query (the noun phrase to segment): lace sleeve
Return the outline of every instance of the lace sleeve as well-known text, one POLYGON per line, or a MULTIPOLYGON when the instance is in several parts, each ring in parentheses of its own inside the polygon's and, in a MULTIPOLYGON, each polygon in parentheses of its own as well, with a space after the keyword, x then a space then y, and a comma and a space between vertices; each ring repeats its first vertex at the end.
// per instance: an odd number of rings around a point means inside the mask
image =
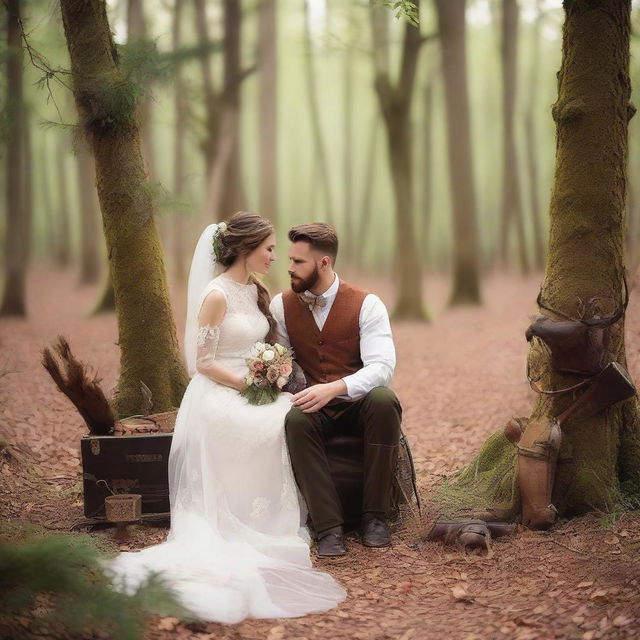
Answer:
POLYGON ((216 355, 220 334, 220 326, 203 325, 199 328, 197 336, 197 347, 196 368, 198 372, 205 373, 214 361, 216 355))

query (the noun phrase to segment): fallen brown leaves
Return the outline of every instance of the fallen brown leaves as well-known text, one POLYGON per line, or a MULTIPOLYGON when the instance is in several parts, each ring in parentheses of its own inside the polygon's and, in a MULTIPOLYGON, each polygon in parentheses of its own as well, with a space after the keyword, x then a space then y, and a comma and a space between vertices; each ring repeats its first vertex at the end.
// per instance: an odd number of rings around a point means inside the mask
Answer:
MULTIPOLYGON (((464 554, 436 543, 419 543, 420 522, 396 533, 392 549, 364 549, 353 535, 347 539, 348 555, 338 560, 314 559, 315 566, 334 575, 348 590, 347 601, 329 613, 290 620, 248 620, 232 627, 209 623, 185 623, 173 618, 154 618, 147 627, 147 639, 254 640, 425 640, 442 637, 463 640, 498 639, 532 640, 556 638, 583 640, 635 638, 640 636, 640 516, 628 513, 608 529, 597 514, 562 524, 550 533, 526 532, 493 542, 493 558, 464 554)), ((523 333, 534 310, 539 278, 525 280, 500 275, 486 282, 483 308, 444 310, 449 282, 438 278, 429 279, 426 290, 435 320, 431 325, 405 323, 393 325, 399 358, 394 384, 404 408, 404 426, 416 458, 421 488, 426 494, 439 478, 468 462, 485 438, 513 415, 527 415, 532 399, 524 375, 525 343, 523 333)), ((30 275, 29 321, 0 320, 0 361, 6 374, 0 377, 0 438, 19 447, 23 460, 0 451, 0 515, 6 524, 28 522, 66 531, 82 516, 79 440, 86 428, 70 403, 59 393, 39 363, 39 350, 61 333, 68 336, 77 358, 98 369, 107 393, 114 387, 119 366, 115 317, 86 318, 99 292, 95 289, 76 289, 73 274, 40 270, 30 275)), ((629 364, 632 375, 640 381, 639 343, 640 309, 633 295, 627 318, 629 364)), ((167 528, 137 525, 128 527, 129 538, 121 549, 136 549, 163 541, 167 528)), ((389 284, 353 277, 363 287, 379 293, 390 307, 392 296, 389 284)), ((183 288, 173 287, 177 322, 183 318, 183 288)), ((91 535, 110 541, 114 531, 102 528, 91 535)))

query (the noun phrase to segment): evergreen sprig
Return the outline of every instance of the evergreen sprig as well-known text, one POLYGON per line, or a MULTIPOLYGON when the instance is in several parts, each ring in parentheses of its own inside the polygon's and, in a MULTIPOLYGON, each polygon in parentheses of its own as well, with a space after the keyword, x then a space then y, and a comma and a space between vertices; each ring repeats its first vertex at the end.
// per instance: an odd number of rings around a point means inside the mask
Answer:
POLYGON ((104 560, 94 545, 85 540, 63 535, 56 535, 19 544, 0 542, 0 635, 19 624, 18 619, 27 619, 31 629, 54 630, 58 633, 84 634, 93 630, 107 631, 114 637, 124 640, 141 640, 146 612, 193 619, 193 615, 181 606, 173 593, 164 586, 158 576, 153 575, 130 595, 116 588, 103 569, 104 560))

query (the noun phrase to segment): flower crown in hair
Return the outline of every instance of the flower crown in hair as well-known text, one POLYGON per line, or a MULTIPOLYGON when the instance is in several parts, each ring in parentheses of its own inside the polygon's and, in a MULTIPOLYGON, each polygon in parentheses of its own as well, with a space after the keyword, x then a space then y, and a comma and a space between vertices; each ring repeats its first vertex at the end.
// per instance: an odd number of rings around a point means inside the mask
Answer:
POLYGON ((215 255, 216 261, 220 262, 222 255, 222 246, 220 241, 222 235, 227 229, 227 222, 220 222, 215 233, 214 232, 212 243, 214 255, 215 255))

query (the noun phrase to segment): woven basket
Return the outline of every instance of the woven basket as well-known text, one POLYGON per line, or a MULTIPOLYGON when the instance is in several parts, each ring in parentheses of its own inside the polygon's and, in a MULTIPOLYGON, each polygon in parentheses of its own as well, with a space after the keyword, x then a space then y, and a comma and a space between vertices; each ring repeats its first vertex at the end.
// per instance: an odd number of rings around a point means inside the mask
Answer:
POLYGON ((105 498, 105 509, 106 519, 112 522, 131 522, 139 520, 141 516, 142 495, 138 494, 116 494, 105 498))
POLYGON ((177 411, 171 411, 169 412, 157 413, 142 417, 128 418, 116 422, 115 427, 115 435, 126 435, 142 433, 172 433, 174 429, 177 411))

